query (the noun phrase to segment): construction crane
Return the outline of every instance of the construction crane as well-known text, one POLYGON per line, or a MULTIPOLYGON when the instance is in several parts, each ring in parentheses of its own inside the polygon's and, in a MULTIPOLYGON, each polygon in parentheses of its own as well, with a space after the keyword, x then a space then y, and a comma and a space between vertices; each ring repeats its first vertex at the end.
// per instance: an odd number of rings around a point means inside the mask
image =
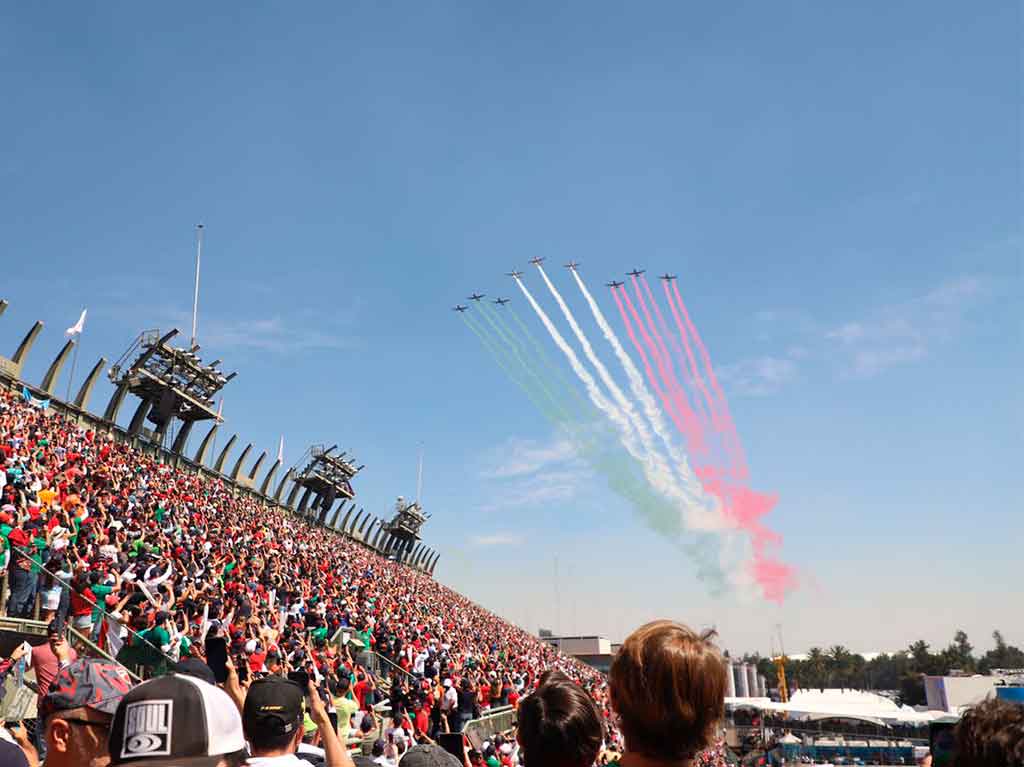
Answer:
POLYGON ((780 702, 785 703, 789 702, 789 696, 785 669, 785 665, 788 660, 785 654, 783 641, 781 624, 776 624, 776 634, 771 637, 771 656, 776 669, 777 677, 777 685, 780 702), (777 635, 778 641, 778 653, 776 653, 775 646, 775 640, 777 635))

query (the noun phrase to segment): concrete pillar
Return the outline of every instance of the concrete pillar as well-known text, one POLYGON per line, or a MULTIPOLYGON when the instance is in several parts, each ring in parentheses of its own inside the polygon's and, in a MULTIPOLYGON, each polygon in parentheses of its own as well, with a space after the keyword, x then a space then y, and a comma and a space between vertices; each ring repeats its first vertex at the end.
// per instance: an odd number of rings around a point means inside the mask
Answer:
POLYGON ((122 382, 116 388, 108 403, 103 416, 104 420, 112 423, 116 423, 120 409, 123 403, 128 390, 127 382, 122 382))
POLYGON ((349 527, 344 531, 351 537, 355 537, 355 531, 360 518, 364 513, 364 509, 360 508, 358 512, 353 519, 349 527))
POLYGON ((56 384, 62 369, 75 344, 75 339, 68 339, 60 351, 51 363, 41 383, 41 388, 48 396, 53 397, 56 384))
POLYGON ((250 483, 255 481, 256 476, 267 456, 267 452, 263 450, 251 470, 248 476, 248 479, 250 483))
POLYGON ((432 576, 437 563, 440 557, 440 553, 436 553, 433 559, 430 563, 427 569, 428 574, 432 576))
POLYGON ((214 423, 214 424, 202 441, 193 458, 193 462, 201 466, 203 465, 206 455, 207 450, 219 428, 219 423, 214 423))
POLYGON ((74 406, 82 410, 86 410, 88 405, 88 401, 95 383, 107 362, 106 357, 101 357, 88 374, 78 392, 74 402, 74 406))
POLYGON ((16 369, 16 374, 19 379, 21 378, 21 372, 25 359, 30 351, 43 327, 42 321, 37 321, 22 340, 11 359, 16 369))
POLYGON ((750 697, 757 697, 757 684, 756 675, 757 677, 756 667, 752 664, 744 664, 747 677, 747 684, 750 697))
POLYGON ((187 421, 182 423, 172 445, 171 452, 176 455, 181 455, 194 424, 194 421, 187 421))
POLYGON ((289 495, 286 505, 290 508, 295 508, 295 503, 298 497, 299 493, 304 487, 296 481, 289 495))
POLYGON ((288 481, 292 479, 292 470, 288 469, 278 486, 274 494, 274 499, 279 505, 282 501, 284 490, 288 481))
POLYGON ((334 512, 327 526, 332 529, 337 529, 337 525, 338 519, 345 505, 345 501, 343 499, 335 508, 334 512))
POLYGON ((230 438, 222 450, 217 459, 213 468, 213 471, 217 473, 222 473, 225 462, 230 451, 237 440, 237 434, 233 434, 230 438))
POLYGON ((268 494, 270 489, 275 475, 281 463, 281 460, 276 460, 272 465, 260 486, 259 494, 270 497, 268 494))
POLYGON ((357 536, 361 541, 363 538, 366 526, 372 516, 368 514, 364 519, 357 531, 357 536))
MULTIPOLYGON (((342 532, 346 531, 350 516, 355 507, 354 501, 349 506, 341 522, 340 527, 335 528, 342 532)), ((344 506, 344 501, 342 505, 344 506)), ((341 510, 339 507, 339 512, 341 510)))
POLYGON ((128 432, 131 437, 135 437, 140 433, 144 423, 145 418, 151 408, 152 403, 148 400, 142 400, 136 410, 130 423, 128 432))
POLYGON ((295 511, 300 515, 304 514, 312 494, 312 488, 307 487, 302 495, 299 505, 295 511))
POLYGON ((758 673, 758 689, 759 697, 767 697, 766 679, 764 675, 758 673))

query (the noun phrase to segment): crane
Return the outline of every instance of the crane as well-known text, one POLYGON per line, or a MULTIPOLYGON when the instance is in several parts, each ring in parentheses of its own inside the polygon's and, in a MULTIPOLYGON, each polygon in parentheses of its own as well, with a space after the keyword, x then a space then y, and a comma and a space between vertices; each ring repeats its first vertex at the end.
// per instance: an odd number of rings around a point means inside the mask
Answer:
POLYGON ((783 641, 781 624, 776 624, 776 633, 771 638, 771 656, 776 669, 778 693, 780 702, 785 703, 789 702, 789 697, 785 669, 785 665, 788 660, 785 654, 783 641), (778 641, 778 655, 775 651, 775 641, 777 635, 778 641))

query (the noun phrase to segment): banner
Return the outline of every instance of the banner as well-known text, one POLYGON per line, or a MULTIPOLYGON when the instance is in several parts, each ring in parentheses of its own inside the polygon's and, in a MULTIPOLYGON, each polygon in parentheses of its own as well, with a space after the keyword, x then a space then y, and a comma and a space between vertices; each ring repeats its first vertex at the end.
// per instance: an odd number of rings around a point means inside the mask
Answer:
POLYGON ((22 395, 25 401, 36 408, 45 409, 49 407, 50 401, 49 399, 41 399, 34 397, 28 388, 23 386, 22 395))

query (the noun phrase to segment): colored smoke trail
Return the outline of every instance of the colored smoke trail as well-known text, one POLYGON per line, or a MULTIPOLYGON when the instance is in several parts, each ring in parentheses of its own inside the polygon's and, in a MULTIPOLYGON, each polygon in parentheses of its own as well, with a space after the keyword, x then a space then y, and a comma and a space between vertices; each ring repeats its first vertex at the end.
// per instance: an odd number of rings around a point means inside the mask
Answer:
POLYGON ((550 418, 554 418, 549 413, 549 409, 543 399, 537 397, 533 389, 522 379, 514 374, 501 353, 488 336, 485 330, 464 313, 460 313, 463 321, 477 337, 495 362, 501 369, 527 396, 537 409, 550 418))
MULTIPOLYGON (((648 356, 640 344, 634 332, 633 325, 626 313, 625 307, 616 288, 613 287, 611 291, 617 305, 628 335, 633 345, 640 357, 648 379, 658 395, 667 411, 678 429, 685 435, 686 431, 680 417, 660 386, 657 377, 651 367, 648 356)), ((636 322, 639 323, 639 317, 636 322)))
POLYGON ((704 430, 709 424, 709 415, 703 411, 701 399, 698 392, 688 390, 682 385, 686 378, 686 364, 682 359, 685 355, 675 335, 671 333, 659 305, 652 292, 645 276, 641 275, 639 279, 646 295, 646 301, 641 295, 640 300, 647 315, 647 301, 649 301, 659 322, 657 331, 648 314, 648 321, 652 333, 658 341, 665 359, 675 387, 679 396, 684 397, 688 405, 692 399, 691 410, 696 418, 701 431, 701 442, 705 441, 704 430), (665 341, 667 337, 676 356, 681 361, 673 361, 672 355, 668 352, 665 341), (679 369, 679 376, 676 375, 676 365, 679 369))
POLYGON ((742 446, 739 441, 726 399, 715 374, 711 360, 706 348, 692 321, 675 281, 672 285, 674 297, 685 321, 687 330, 697 346, 715 397, 717 407, 714 412, 718 412, 721 426, 725 434, 728 447, 732 453, 734 464, 733 468, 741 482, 747 479, 748 471, 742 446))
POLYGON ((703 397, 704 406, 713 426, 717 430, 721 429, 718 421, 716 409, 712 398, 706 386, 694 356, 693 351, 687 337, 685 326, 673 301, 667 280, 664 285, 666 298, 676 323, 685 352, 688 365, 688 370, 690 378, 695 384, 703 397))
MULTIPOLYGON (((651 482, 641 480, 636 471, 647 475, 642 461, 619 448, 592 427, 573 419, 565 420, 556 416, 549 408, 543 408, 533 392, 512 371, 512 367, 524 368, 523 359, 514 360, 508 352, 501 353, 486 330, 464 315, 464 320, 477 336, 502 370, 526 392, 531 401, 553 424, 571 445, 578 456, 584 460, 600 475, 604 477, 610 489, 626 501, 654 531, 665 537, 681 550, 695 564, 697 577, 706 584, 713 596, 721 594, 728 590, 727 578, 719 558, 718 538, 705 533, 696 533, 697 541, 682 542, 681 537, 687 533, 683 517, 674 503, 654 490, 651 482)), ((522 286, 535 311, 539 308, 526 289, 522 286)), ((548 385, 552 386, 553 370, 547 369, 548 385)), ((544 322, 546 315, 541 309, 538 314, 544 322)))
MULTIPOLYGON (((703 496, 699 482, 691 471, 685 454, 678 450, 654 400, 647 391, 641 375, 623 351, 624 358, 628 363, 627 374, 633 394, 640 402, 655 432, 667 449, 669 456, 678 468, 678 474, 673 472, 652 439, 650 431, 598 357, 565 301, 548 277, 542 267, 538 265, 538 270, 589 360, 634 428, 656 471, 663 491, 676 497, 684 504, 694 526, 713 523, 711 517, 701 522, 697 517, 700 512, 699 500, 703 496)), ((621 345, 601 313, 599 318, 595 315, 599 324, 604 321, 602 331, 615 348, 621 349, 621 345)), ((577 275, 578 282, 582 279, 577 275)))
MULTIPOLYGON (((666 400, 671 396, 672 405, 666 404, 666 410, 671 414, 676 411, 679 416, 672 419, 686 439, 689 447, 695 458, 704 454, 705 446, 702 428, 675 378, 672 364, 663 341, 658 335, 647 306, 639 287, 636 276, 632 276, 634 288, 649 330, 641 320, 625 288, 622 288, 622 297, 634 317, 643 339, 653 358, 660 374, 664 390, 670 394, 665 395, 666 400)), ((648 364, 648 372, 650 378, 652 373, 648 364)))
POLYGON ((527 376, 534 381, 542 397, 547 399, 555 409, 559 418, 563 420, 569 420, 569 415, 554 394, 547 387, 541 377, 527 361, 520 352, 520 347, 511 334, 507 334, 499 325, 501 318, 497 317, 494 309, 489 305, 485 305, 481 309, 478 301, 478 309, 494 330, 495 334, 502 340, 511 351, 527 376))
MULTIPOLYGON (((666 431, 656 404, 644 386, 642 376, 620 342, 590 291, 576 270, 571 270, 577 284, 595 320, 627 375, 633 394, 645 404, 645 411, 653 413, 662 429, 666 431)), ((678 499, 685 504, 685 511, 691 527, 698 529, 716 529, 720 526, 713 512, 709 511, 703 498, 704 494, 699 483, 691 472, 685 456, 681 456, 669 439, 670 455, 677 465, 681 476, 686 484, 686 493, 681 495, 668 488, 676 484, 670 479, 662 479, 657 486, 664 492, 678 499)), ((661 458, 658 467, 659 471, 668 472, 671 477, 671 471, 661 458)))

